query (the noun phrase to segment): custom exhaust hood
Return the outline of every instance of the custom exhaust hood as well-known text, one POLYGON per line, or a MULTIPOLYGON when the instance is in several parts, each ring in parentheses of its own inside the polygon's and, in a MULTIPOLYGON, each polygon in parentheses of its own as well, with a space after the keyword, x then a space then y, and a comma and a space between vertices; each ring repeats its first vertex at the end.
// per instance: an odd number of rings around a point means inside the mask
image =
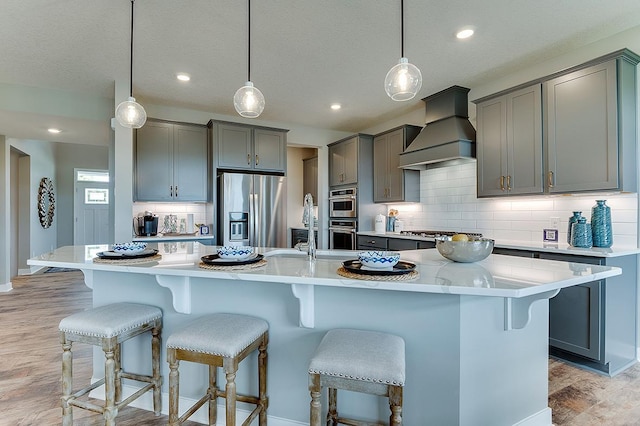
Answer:
POLYGON ((472 161, 475 157, 475 147, 476 131, 468 119, 468 102, 467 95, 470 89, 458 86, 453 86, 440 92, 424 98, 426 113, 426 125, 415 139, 399 157, 399 167, 405 169, 424 170, 431 167, 440 167, 454 163, 472 161))

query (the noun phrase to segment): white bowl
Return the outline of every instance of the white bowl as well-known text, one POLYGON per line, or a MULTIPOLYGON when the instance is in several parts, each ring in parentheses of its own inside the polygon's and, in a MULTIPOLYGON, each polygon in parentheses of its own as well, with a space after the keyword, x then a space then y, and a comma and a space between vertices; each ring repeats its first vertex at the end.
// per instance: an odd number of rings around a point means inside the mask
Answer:
POLYGON ((147 247, 147 243, 141 242, 129 242, 125 243, 114 243, 112 247, 112 251, 118 253, 125 254, 129 255, 138 254, 144 251, 147 247))
POLYGON ((378 251, 367 251, 365 252, 360 252, 358 257, 363 266, 368 268, 379 269, 386 269, 391 268, 397 264, 400 258, 400 253, 396 252, 378 251))
POLYGON ((240 260, 245 259, 251 256, 254 251, 254 247, 242 246, 221 246, 217 251, 219 257, 223 259, 231 259, 240 260))
POLYGON ((479 261, 484 259, 491 254, 494 246, 494 240, 485 238, 481 238, 467 241, 451 241, 448 237, 436 239, 436 248, 443 257, 453 261, 466 263, 479 261))

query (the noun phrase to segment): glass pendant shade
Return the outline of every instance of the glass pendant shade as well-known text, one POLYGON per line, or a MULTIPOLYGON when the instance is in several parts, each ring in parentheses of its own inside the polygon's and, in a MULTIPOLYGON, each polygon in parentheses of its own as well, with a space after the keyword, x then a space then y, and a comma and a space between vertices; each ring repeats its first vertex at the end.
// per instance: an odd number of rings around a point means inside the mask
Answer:
POLYGON ((127 101, 123 101, 117 106, 115 114, 116 118, 120 125, 127 128, 140 128, 145 124, 147 117, 146 111, 144 109, 139 103, 137 103, 133 97, 129 97, 127 101))
POLYGON ((248 118, 256 118, 263 112, 265 105, 265 99, 261 91, 253 85, 252 81, 247 81, 245 85, 237 90, 233 99, 235 108, 239 115, 248 118))
POLYGON ((404 101, 412 99, 417 94, 421 87, 422 83, 422 76, 420 70, 414 65, 408 62, 408 59, 403 57, 395 66, 390 69, 385 78, 385 91, 390 98, 395 101, 404 101))

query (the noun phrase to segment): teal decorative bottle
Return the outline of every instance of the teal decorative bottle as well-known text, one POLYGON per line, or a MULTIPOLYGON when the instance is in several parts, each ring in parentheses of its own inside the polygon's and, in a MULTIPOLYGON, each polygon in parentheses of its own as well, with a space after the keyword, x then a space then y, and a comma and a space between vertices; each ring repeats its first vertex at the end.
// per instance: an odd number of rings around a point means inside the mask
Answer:
POLYGON ((576 247, 584 248, 588 248, 592 246, 592 230, 590 224, 586 223, 586 218, 580 217, 577 222, 572 224, 571 239, 571 246, 576 247))
POLYGON ((596 204, 591 211, 591 223, 593 239, 593 246, 606 248, 611 247, 613 243, 613 239, 610 207, 606 205, 606 200, 596 200, 596 204))
POLYGON ((571 244, 571 240, 572 228, 573 223, 576 223, 581 216, 581 211, 574 211, 572 216, 570 217, 568 221, 567 242, 569 244, 571 244))

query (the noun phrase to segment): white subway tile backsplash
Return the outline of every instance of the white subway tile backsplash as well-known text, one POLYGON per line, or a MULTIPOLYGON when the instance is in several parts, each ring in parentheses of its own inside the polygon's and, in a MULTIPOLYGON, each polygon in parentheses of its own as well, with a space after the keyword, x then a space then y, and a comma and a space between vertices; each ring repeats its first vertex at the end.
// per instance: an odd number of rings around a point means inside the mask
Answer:
POLYGON ((465 164, 421 171, 421 190, 421 209, 412 210, 412 226, 404 225, 408 229, 418 229, 465 230, 469 232, 479 232, 489 237, 508 240, 542 241, 542 230, 551 226, 551 217, 559 217, 559 242, 566 241, 568 219, 574 211, 580 211, 589 221, 595 200, 605 199, 611 208, 614 237, 614 244, 633 246, 637 245, 638 199, 637 194, 588 194, 532 197, 522 198, 513 197, 492 199, 477 199, 476 194, 476 163, 465 164))

